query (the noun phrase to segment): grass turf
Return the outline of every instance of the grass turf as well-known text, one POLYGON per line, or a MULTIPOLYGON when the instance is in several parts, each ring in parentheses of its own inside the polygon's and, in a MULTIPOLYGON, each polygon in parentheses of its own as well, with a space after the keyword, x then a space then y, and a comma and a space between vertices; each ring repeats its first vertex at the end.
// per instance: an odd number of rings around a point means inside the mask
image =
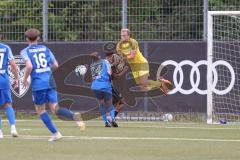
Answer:
POLYGON ((20 135, 19 138, 12 138, 9 134, 10 130, 7 121, 3 121, 3 130, 5 137, 0 140, 0 159, 17 160, 67 160, 77 160, 81 159, 88 160, 105 160, 109 159, 114 160, 154 160, 158 159, 165 160, 240 160, 240 125, 209 125, 201 123, 187 123, 163 122, 119 122, 120 128, 104 128, 102 122, 94 121, 88 121, 86 131, 80 132, 74 122, 58 121, 54 121, 59 130, 65 138, 57 142, 47 142, 50 134, 40 120, 29 120, 27 121, 17 121, 17 127, 20 135))

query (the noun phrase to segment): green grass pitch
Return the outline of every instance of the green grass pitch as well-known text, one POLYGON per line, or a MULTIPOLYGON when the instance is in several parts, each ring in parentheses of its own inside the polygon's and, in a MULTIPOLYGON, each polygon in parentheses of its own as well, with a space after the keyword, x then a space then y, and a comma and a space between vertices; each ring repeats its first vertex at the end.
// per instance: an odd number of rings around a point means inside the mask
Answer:
POLYGON ((85 131, 81 132, 74 122, 58 121, 54 121, 60 132, 64 136, 62 140, 55 142, 47 142, 50 134, 40 120, 28 120, 24 121, 17 121, 17 126, 20 136, 17 138, 12 138, 9 134, 10 131, 8 122, 4 120, 3 125, 4 139, 0 139, 0 160, 109 160, 178 160, 240 160, 240 125, 209 125, 201 123, 188 123, 166 122, 133 122, 119 121, 120 128, 104 128, 101 121, 90 121, 86 122, 87 127, 85 131))

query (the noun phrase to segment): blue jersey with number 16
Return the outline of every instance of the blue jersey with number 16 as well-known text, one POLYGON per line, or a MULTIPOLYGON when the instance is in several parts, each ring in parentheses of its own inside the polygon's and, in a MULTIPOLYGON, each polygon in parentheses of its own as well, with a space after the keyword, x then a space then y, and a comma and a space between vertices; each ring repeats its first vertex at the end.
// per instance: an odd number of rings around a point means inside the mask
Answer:
POLYGON ((52 76, 51 66, 52 64, 55 60, 55 58, 50 49, 43 45, 31 44, 33 45, 30 45, 26 48, 21 51, 21 53, 22 57, 26 60, 29 60, 32 64, 33 68, 32 69, 31 76, 32 90, 35 91, 52 88, 55 88, 55 85, 52 76))

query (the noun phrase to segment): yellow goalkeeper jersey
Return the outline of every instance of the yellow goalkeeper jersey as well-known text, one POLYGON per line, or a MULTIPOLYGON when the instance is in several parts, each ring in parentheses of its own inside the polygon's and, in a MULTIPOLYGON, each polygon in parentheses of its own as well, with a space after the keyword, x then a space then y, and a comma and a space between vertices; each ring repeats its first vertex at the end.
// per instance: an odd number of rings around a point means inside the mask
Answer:
POLYGON ((130 51, 133 50, 137 51, 136 52, 136 54, 134 58, 132 59, 128 59, 128 62, 131 63, 147 63, 147 61, 142 54, 139 49, 138 43, 135 39, 131 38, 128 39, 130 40, 124 41, 120 41, 117 45, 117 51, 121 53, 125 56, 126 56, 130 55, 130 51))
POLYGON ((138 43, 135 39, 131 38, 129 38, 129 40, 124 41, 120 41, 117 45, 117 51, 125 56, 126 56, 130 55, 130 51, 133 50, 137 51, 136 52, 135 57, 132 59, 128 59, 128 62, 131 68, 133 75, 135 79, 146 74, 149 74, 149 67, 148 62, 145 58, 140 51, 138 44, 138 43))

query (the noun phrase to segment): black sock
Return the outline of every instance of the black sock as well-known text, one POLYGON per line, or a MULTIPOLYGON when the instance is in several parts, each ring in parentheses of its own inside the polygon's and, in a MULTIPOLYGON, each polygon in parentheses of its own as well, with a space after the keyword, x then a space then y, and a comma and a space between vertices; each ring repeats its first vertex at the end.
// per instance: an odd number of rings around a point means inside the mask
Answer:
POLYGON ((117 116, 119 112, 117 111, 115 111, 115 118, 117 116))

